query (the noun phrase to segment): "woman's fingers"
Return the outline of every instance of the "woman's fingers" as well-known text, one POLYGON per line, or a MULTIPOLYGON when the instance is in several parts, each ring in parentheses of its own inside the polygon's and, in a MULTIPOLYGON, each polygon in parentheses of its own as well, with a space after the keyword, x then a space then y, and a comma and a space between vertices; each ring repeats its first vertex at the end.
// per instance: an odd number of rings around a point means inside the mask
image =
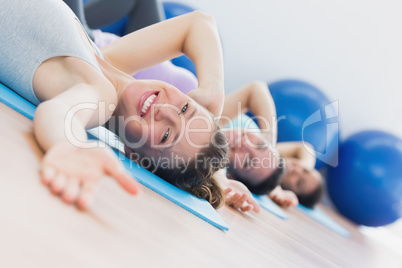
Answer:
MULTIPOLYGON (((260 207, 256 200, 249 194, 245 193, 242 194, 238 193, 234 193, 233 195, 229 196, 227 196, 226 201, 227 204, 231 206, 235 209, 239 209, 244 212, 248 211, 253 210, 258 213, 259 211, 260 213, 260 207)), ((232 190, 231 188, 227 188, 226 190, 225 188, 225 194, 229 194, 232 190)))
POLYGON ((138 182, 127 173, 117 159, 114 160, 116 161, 110 161, 105 163, 105 173, 117 181, 122 188, 126 191, 131 194, 136 194, 138 193, 140 188, 138 182))
POLYGON ((248 194, 244 193, 245 194, 242 194, 237 203, 238 209, 239 209, 244 212, 245 212, 249 211, 253 209, 253 206, 248 203, 247 201, 249 197, 248 194))
POLYGON ((231 191, 232 193, 232 189, 230 188, 226 188, 224 191, 225 196, 226 195, 230 193, 231 191))
POLYGON ((245 212, 249 211, 253 209, 253 206, 248 204, 246 204, 242 206, 241 209, 244 213, 245 212))
POLYGON ((95 187, 103 177, 107 176, 111 177, 119 183, 121 187, 129 193, 134 194, 138 193, 139 189, 139 184, 129 175, 112 150, 105 147, 101 147, 90 149, 83 149, 77 148, 66 142, 63 142, 52 147, 46 154, 42 164, 40 174, 42 182, 55 194, 60 196, 64 202, 71 204, 75 204, 80 208, 88 208, 93 200, 95 187))
POLYGON ((231 203, 234 204, 237 202, 238 202, 238 201, 241 197, 242 196, 238 193, 235 193, 231 198, 231 203))
POLYGON ((231 206, 234 207, 234 206, 239 198, 241 197, 239 193, 236 193, 232 195, 226 199, 226 203, 231 206))
POLYGON ((73 177, 68 180, 65 188, 61 196, 63 201, 69 204, 75 203, 79 195, 80 191, 80 183, 78 178, 73 177))
POLYGON ((125 172, 120 172, 122 173, 115 174, 112 176, 120 185, 124 190, 131 194, 136 194, 138 193, 140 188, 138 182, 133 178, 125 172))
POLYGON ((97 185, 95 181, 85 181, 81 186, 81 190, 78 197, 76 204, 78 208, 83 209, 88 209, 91 205, 93 201, 94 197, 95 190, 96 186, 97 185))
POLYGON ((47 165, 43 164, 41 172, 41 176, 42 182, 46 185, 52 184, 51 183, 56 175, 57 175, 56 169, 49 165, 47 165))
POLYGON ((61 193, 61 192, 67 183, 67 179, 64 173, 59 172, 55 177, 51 183, 50 186, 51 189, 54 194, 58 194, 61 193))
POLYGON ((239 199, 233 204, 233 207, 236 209, 240 209, 243 205, 247 198, 247 194, 242 194, 244 195, 241 195, 239 199))
POLYGON ((253 210, 254 210, 254 212, 258 213, 262 210, 261 209, 257 201, 250 195, 248 199, 247 198, 247 202, 251 205, 253 210))

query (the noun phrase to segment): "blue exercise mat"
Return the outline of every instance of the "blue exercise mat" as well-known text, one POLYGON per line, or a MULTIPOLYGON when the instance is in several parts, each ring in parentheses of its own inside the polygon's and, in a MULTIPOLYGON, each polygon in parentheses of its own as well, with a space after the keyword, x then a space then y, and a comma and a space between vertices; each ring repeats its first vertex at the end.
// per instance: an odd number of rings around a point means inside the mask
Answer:
POLYGON ((296 209, 298 209, 310 217, 319 222, 333 231, 344 237, 349 237, 350 233, 345 229, 326 214, 320 209, 318 208, 311 209, 299 204, 296 209))
POLYGON ((265 195, 258 196, 260 195, 255 195, 253 194, 254 197, 257 201, 261 207, 272 213, 282 219, 289 219, 289 216, 277 205, 267 196, 265 195))
MULTIPOLYGON (((114 150, 115 152, 122 161, 128 172, 137 179, 140 183, 166 198, 171 201, 184 208, 190 212, 216 227, 223 230, 228 231, 229 229, 227 225, 216 211, 206 200, 198 198, 176 187, 141 167, 136 163, 127 158, 126 156, 117 150, 114 150)), ((32 104, 2 84, 0 84, 0 101, 10 107, 32 120, 33 120, 36 107, 32 104)), ((96 137, 92 131, 89 134, 96 137)))

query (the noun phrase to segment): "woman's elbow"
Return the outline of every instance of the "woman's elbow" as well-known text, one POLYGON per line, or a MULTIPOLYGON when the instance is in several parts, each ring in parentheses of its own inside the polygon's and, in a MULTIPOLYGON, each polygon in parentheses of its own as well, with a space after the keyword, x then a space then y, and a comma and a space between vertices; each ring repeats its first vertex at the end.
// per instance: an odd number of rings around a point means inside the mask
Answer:
POLYGON ((199 23, 210 25, 211 25, 214 27, 216 27, 216 23, 215 18, 211 15, 202 11, 198 10, 196 10, 189 13, 189 14, 193 23, 194 22, 197 25, 199 25, 199 23))
POLYGON ((212 15, 205 12, 198 10, 194 10, 196 11, 192 11, 190 14, 194 17, 198 19, 209 21, 215 22, 215 20, 213 16, 212 15))
POLYGON ((268 90, 268 88, 267 83, 259 80, 255 80, 255 81, 250 82, 250 86, 257 89, 262 90, 268 90))

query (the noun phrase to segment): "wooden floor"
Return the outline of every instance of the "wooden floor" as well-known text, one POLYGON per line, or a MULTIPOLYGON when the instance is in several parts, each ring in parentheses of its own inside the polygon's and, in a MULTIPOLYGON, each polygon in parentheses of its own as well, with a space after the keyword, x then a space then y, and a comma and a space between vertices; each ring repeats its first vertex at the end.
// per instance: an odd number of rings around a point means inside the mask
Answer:
POLYGON ((266 211, 259 214, 251 213, 242 214, 228 207, 221 208, 218 212, 230 227, 229 232, 221 231, 143 186, 141 195, 134 197, 128 196, 112 181, 106 180, 102 183, 92 210, 84 213, 64 204, 50 193, 39 181, 38 172, 39 164, 42 154, 35 143, 32 134, 32 122, 4 105, 0 103, 0 164, 0 267, 188 267, 402 267, 402 257, 379 243, 361 234, 354 225, 324 207, 321 208, 352 233, 350 238, 345 238, 329 230, 295 209, 286 210, 291 220, 282 220, 266 211))

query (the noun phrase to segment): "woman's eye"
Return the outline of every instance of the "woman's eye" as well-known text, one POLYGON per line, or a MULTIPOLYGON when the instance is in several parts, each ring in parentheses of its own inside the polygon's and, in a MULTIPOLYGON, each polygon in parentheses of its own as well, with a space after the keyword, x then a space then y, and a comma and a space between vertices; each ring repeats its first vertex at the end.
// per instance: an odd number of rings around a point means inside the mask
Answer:
POLYGON ((167 142, 165 141, 168 139, 169 135, 169 128, 166 133, 164 135, 161 141, 161 143, 167 142))
POLYGON ((180 114, 184 114, 187 110, 188 108, 188 104, 186 104, 182 109, 180 113, 180 114))

